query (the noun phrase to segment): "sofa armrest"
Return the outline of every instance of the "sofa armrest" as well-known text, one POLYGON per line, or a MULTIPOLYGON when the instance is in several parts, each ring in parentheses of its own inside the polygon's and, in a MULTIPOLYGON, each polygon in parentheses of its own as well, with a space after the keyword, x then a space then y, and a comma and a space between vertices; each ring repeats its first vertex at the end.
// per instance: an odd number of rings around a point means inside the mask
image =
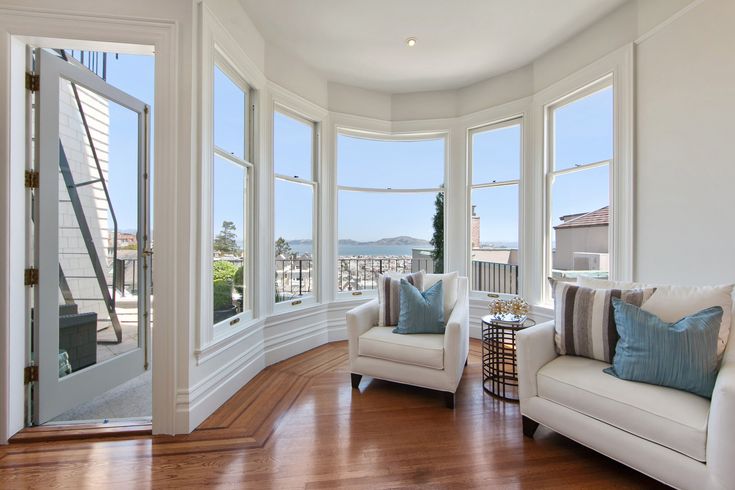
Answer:
POLYGON ((350 310, 346 314, 346 321, 349 349, 350 360, 357 358, 358 354, 358 345, 359 337, 370 329, 378 324, 378 320, 379 308, 378 299, 376 298, 350 310))
POLYGON ((524 400, 537 396, 537 374, 540 369, 558 356, 555 348, 554 339, 555 330, 553 320, 517 332, 517 360, 519 383, 519 395, 522 414, 524 406, 524 400))
POLYGON ((469 351, 469 308, 468 279, 460 276, 458 284, 458 292, 457 301, 448 320, 444 336, 445 370, 453 382, 457 385, 462 375, 469 351))
POLYGON ((735 446, 733 442, 735 438, 735 351, 735 337, 731 334, 727 349, 723 358, 712 395, 708 420, 706 454, 707 466, 714 481, 722 488, 729 488, 735 480, 735 446))

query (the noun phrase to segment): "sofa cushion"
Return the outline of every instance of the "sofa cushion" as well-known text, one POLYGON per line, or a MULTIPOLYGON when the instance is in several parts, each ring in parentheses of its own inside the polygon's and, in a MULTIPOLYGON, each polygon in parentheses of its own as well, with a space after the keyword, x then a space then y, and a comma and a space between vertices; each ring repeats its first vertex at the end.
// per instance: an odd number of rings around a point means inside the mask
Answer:
POLYGON ((392 327, 373 327, 359 337, 358 348, 359 355, 387 360, 406 364, 415 365, 441 370, 444 366, 444 335, 438 334, 419 334, 407 335, 395 334, 392 327))
POLYGON ((644 310, 654 314, 666 322, 673 323, 684 317, 695 313, 711 306, 720 306, 723 310, 723 315, 719 331, 717 355, 721 358, 727 344, 733 318, 735 285, 703 286, 650 286, 640 283, 604 280, 579 276, 578 281, 579 286, 602 289, 637 289, 647 287, 656 287, 656 292, 640 307, 644 310))
POLYGON ((610 365, 592 359, 570 356, 560 356, 539 370, 537 377, 538 393, 540 397, 559 404, 647 440, 661 445, 702 462, 706 461, 705 451, 710 400, 696 395, 670 388, 618 379, 603 372, 610 365))
POLYGON ((555 341, 557 352, 561 355, 582 356, 606 362, 612 362, 619 336, 615 323, 612 300, 618 298, 626 302, 639 306, 654 293, 655 289, 620 290, 616 289, 594 289, 583 287, 549 278, 552 288, 555 319, 555 341))

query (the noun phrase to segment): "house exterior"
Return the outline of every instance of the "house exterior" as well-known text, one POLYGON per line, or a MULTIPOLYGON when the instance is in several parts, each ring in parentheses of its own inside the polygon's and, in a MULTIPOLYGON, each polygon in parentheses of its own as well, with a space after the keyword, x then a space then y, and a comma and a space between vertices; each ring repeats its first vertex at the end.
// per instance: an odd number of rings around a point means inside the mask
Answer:
POLYGON ((553 257, 553 269, 569 271, 609 271, 608 237, 609 217, 609 205, 591 212, 563 216, 559 219, 563 222, 554 227, 556 234, 556 246, 553 257))

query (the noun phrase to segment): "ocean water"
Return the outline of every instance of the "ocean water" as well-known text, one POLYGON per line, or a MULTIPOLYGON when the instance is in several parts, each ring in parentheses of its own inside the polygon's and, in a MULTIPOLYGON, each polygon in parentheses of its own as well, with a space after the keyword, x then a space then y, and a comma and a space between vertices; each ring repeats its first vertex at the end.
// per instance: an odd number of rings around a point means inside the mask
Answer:
MULTIPOLYGON (((387 245, 379 246, 371 245, 339 245, 339 256, 412 256, 412 250, 415 248, 425 248, 420 246, 402 245, 391 246, 387 245)), ((308 252, 313 253, 312 244, 302 244, 298 245, 292 244, 291 249, 300 254, 308 252)))

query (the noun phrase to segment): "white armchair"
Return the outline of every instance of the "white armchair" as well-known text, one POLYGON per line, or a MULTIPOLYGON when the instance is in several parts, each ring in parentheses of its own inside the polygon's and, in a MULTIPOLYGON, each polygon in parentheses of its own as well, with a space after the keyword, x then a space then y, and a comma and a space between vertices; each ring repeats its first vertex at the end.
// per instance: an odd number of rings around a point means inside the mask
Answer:
POLYGON ((445 393, 446 404, 450 408, 454 408, 454 395, 459 384, 469 352, 469 314, 468 281, 466 277, 459 277, 457 288, 457 299, 447 323, 445 334, 420 334, 404 335, 391 333, 394 327, 378 327, 378 300, 374 299, 347 312, 347 325, 352 383, 353 388, 358 388, 362 376, 369 376, 382 379, 441 391, 445 393))
POLYGON ((554 322, 548 322, 519 332, 517 342, 520 405, 524 435, 532 437, 539 423, 603 454, 676 488, 719 489, 732 488, 735 483, 735 360, 735 343, 732 332, 721 366, 711 400, 670 388, 621 380, 601 372, 608 364, 582 357, 558 356, 554 346, 554 322))

